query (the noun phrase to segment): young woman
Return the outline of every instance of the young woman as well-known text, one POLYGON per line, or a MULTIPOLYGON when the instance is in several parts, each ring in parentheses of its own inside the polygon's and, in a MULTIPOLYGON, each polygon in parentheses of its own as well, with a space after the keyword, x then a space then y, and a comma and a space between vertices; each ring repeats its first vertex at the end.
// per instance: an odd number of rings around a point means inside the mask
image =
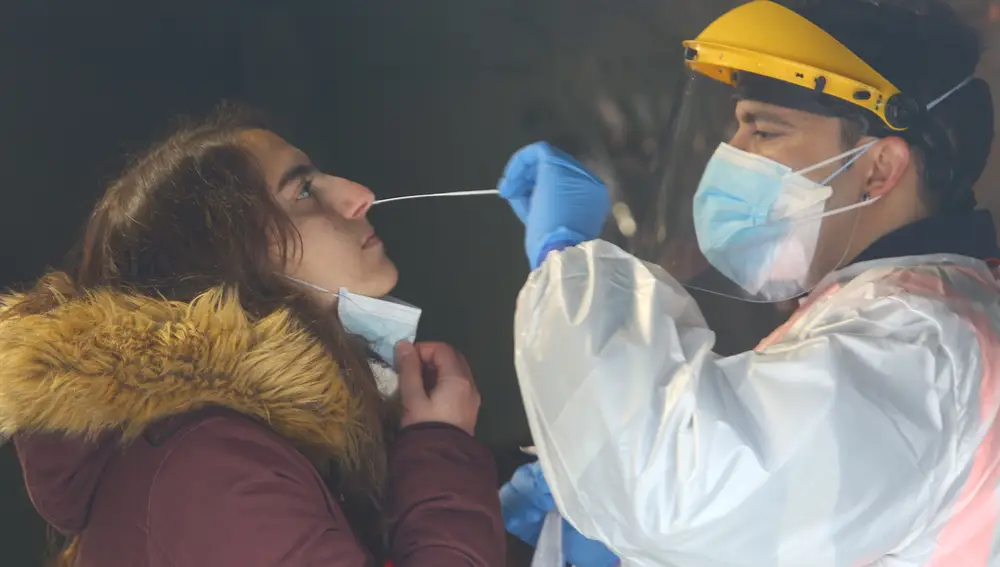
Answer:
POLYGON ((78 259, 69 271, 49 274, 31 291, 0 299, 0 437, 13 435, 34 507, 69 541, 58 562, 75 567, 205 567, 378 566, 390 561, 396 567, 501 565, 504 560, 504 534, 491 455, 472 438, 480 399, 463 357, 444 344, 401 344, 395 352, 400 395, 376 383, 373 367, 385 370, 364 340, 343 327, 337 315, 338 295, 318 291, 343 289, 368 297, 382 297, 395 287, 397 272, 365 217, 374 195, 362 185, 316 171, 305 154, 253 121, 226 110, 206 123, 185 127, 137 159, 108 190, 91 217, 78 259))

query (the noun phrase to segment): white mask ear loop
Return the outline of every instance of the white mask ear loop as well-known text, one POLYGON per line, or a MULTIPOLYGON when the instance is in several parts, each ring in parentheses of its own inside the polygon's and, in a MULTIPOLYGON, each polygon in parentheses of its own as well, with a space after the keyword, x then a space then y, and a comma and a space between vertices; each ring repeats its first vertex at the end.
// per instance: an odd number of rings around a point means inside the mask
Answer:
MULTIPOLYGON (((337 297, 338 301, 343 300, 349 301, 356 305, 358 304, 344 293, 348 291, 345 287, 341 292, 336 293, 325 288, 307 281, 287 275, 282 275, 285 279, 307 287, 311 289, 337 297)), ((382 301, 387 301, 386 299, 382 299, 382 301)))
MULTIPOLYGON (((836 171, 825 179, 821 184, 825 186, 833 179, 849 167, 875 144, 879 140, 874 140, 867 144, 823 161, 807 168, 793 172, 796 174, 802 175, 810 172, 845 158, 854 155, 851 159, 836 171)), ((926 105, 926 110, 930 111, 962 88, 970 83, 975 77, 969 76, 958 84, 933 101, 926 105)))
MULTIPOLYGON (((857 149, 856 147, 857 153, 854 155, 844 164, 824 180, 821 184, 825 186, 827 185, 835 178, 854 164, 859 159, 866 154, 868 150, 876 144, 878 140, 874 140, 857 149)), ((840 157, 845 157, 849 154, 840 157)))
POLYGON ((482 195, 498 195, 499 191, 494 188, 489 190, 476 190, 452 192, 429 194, 411 195, 375 200, 371 205, 375 205, 399 201, 417 199, 443 197, 456 197, 482 195))
POLYGON ((970 83, 974 78, 973 76, 969 76, 957 85, 927 105, 925 110, 930 111, 959 90, 970 83))
POLYGON ((848 151, 803 169, 793 172, 794 174, 803 175, 841 160, 848 157, 852 157, 848 161, 837 170, 822 181, 820 185, 826 186, 831 181, 864 155, 870 148, 878 142, 878 140, 874 140, 860 147, 854 148, 848 151))
POLYGON ((291 281, 310 288, 314 290, 336 296, 340 297, 340 294, 331 291, 327 289, 312 283, 291 276, 285 275, 281 276, 291 281))

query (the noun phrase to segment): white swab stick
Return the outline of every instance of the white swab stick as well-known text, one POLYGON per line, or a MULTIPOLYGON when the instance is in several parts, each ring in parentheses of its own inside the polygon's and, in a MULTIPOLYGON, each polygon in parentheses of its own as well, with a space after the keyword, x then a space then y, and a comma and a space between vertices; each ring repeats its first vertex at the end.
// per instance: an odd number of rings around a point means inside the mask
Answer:
POLYGON ((429 194, 411 195, 381 199, 374 201, 373 205, 405 200, 442 197, 456 197, 482 195, 496 195, 500 192, 494 188, 489 190, 482 190, 462 191, 442 193, 429 194))

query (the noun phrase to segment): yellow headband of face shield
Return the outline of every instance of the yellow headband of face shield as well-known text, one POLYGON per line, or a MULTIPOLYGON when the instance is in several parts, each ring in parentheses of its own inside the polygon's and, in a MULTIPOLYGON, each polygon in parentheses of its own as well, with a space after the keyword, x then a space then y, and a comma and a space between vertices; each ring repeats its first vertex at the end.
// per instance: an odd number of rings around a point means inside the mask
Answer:
POLYGON ((904 94, 868 64, 832 36, 799 14, 770 0, 753 0, 728 12, 709 25, 696 39, 684 42, 686 65, 694 71, 735 87, 739 71, 767 77, 837 98, 876 114, 891 131, 905 131, 923 110, 917 100, 904 94))

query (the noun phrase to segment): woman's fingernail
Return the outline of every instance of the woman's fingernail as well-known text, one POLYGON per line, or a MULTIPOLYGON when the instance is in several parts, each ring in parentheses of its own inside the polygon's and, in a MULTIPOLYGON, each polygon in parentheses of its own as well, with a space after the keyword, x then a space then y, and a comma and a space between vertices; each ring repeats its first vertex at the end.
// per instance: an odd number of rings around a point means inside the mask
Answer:
POLYGON ((413 351, 413 347, 409 342, 404 340, 397 343, 395 349, 398 356, 402 357, 409 356, 413 351))

